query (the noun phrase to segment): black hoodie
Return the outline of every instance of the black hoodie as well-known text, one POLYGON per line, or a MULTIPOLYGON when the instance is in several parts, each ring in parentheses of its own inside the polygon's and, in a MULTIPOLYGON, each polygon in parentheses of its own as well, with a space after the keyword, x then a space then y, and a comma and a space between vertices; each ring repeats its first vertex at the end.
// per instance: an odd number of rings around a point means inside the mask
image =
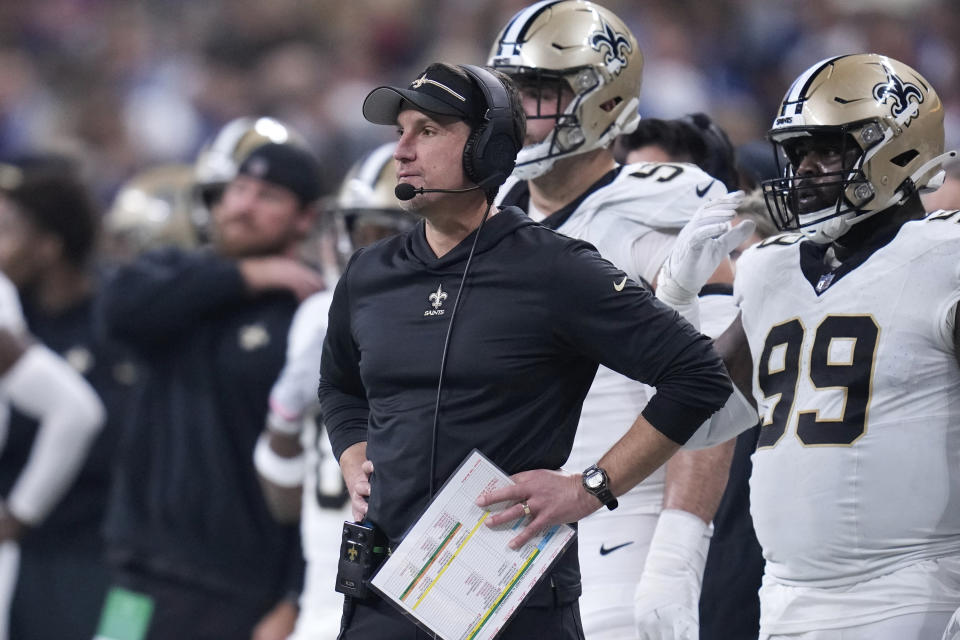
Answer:
MULTIPOLYGON (((482 228, 449 343, 441 397, 434 487, 439 487, 474 447, 509 474, 526 470, 559 468, 569 455, 583 401, 599 363, 658 389, 642 413, 656 428, 675 441, 684 443, 702 422, 723 405, 733 388, 709 340, 598 254, 590 244, 563 236, 532 221, 517 208, 508 207, 489 219, 482 228)), ((475 232, 439 259, 427 244, 423 222, 411 231, 359 251, 350 262, 334 293, 322 361, 319 393, 323 414, 336 457, 355 442, 367 441, 367 456, 375 466, 367 518, 397 542, 428 504, 432 428, 443 342, 475 232)))

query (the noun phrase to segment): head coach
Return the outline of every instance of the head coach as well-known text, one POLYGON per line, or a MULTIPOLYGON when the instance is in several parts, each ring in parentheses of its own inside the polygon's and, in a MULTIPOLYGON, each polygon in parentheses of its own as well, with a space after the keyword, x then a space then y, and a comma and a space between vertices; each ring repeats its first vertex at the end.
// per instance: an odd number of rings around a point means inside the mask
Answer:
MULTIPOLYGON (((506 499, 514 505, 486 520, 493 526, 532 513, 533 519, 510 544, 518 547, 544 526, 577 520, 603 506, 616 507, 616 498, 667 460, 731 394, 729 379, 709 340, 585 244, 536 224, 517 208, 490 209, 495 191, 511 172, 524 136, 525 121, 518 93, 505 75, 481 67, 432 64, 406 88, 378 87, 367 96, 362 111, 370 122, 397 127, 399 141, 394 155, 399 196, 421 220, 413 230, 362 249, 353 255, 335 291, 322 359, 319 395, 325 422, 351 494, 354 516, 374 526, 388 545, 396 545, 436 491, 474 447, 512 476, 517 485, 491 493, 485 505, 506 499), (658 389, 625 437, 584 473, 557 470, 568 456, 584 398, 600 363, 658 389)), ((504 629, 502 638, 582 638, 577 601, 580 591, 576 549, 569 548, 504 629)), ((376 595, 361 601, 347 599, 341 637, 345 639, 413 639, 424 634, 376 595)))

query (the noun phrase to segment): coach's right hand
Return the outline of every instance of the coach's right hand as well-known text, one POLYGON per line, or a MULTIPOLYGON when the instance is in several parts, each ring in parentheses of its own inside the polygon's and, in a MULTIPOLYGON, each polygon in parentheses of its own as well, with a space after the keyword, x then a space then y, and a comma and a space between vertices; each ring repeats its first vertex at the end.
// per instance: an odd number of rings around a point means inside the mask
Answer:
POLYGON ((349 447, 342 453, 339 461, 343 477, 351 498, 351 505, 354 521, 359 522, 366 516, 371 488, 369 479, 374 470, 373 463, 366 458, 366 442, 359 442, 349 447))

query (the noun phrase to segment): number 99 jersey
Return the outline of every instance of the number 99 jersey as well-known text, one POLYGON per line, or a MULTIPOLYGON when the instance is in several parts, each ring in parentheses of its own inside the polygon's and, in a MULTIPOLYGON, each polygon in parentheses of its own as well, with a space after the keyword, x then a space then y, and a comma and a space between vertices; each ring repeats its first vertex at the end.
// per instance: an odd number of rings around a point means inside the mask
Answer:
MULTIPOLYGON (((937 212, 922 220, 907 222, 888 243, 832 271, 823 263, 824 248, 791 233, 771 238, 746 252, 739 262, 734 292, 754 363, 753 390, 763 424, 751 478, 751 512, 766 561, 767 579, 789 586, 829 588, 863 582, 925 560, 960 554, 960 374, 952 339, 953 309, 960 296, 960 212, 937 212)), ((960 577, 954 576, 953 593, 960 591, 960 577)))

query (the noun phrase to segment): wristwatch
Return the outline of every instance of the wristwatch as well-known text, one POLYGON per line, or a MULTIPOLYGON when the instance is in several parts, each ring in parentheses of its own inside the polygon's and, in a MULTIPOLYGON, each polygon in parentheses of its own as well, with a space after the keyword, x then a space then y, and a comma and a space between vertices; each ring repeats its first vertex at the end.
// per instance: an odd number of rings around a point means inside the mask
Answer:
POLYGON ((592 465, 582 472, 582 484, 587 491, 596 497, 610 510, 617 508, 618 502, 609 487, 609 481, 605 470, 596 465, 592 465))

